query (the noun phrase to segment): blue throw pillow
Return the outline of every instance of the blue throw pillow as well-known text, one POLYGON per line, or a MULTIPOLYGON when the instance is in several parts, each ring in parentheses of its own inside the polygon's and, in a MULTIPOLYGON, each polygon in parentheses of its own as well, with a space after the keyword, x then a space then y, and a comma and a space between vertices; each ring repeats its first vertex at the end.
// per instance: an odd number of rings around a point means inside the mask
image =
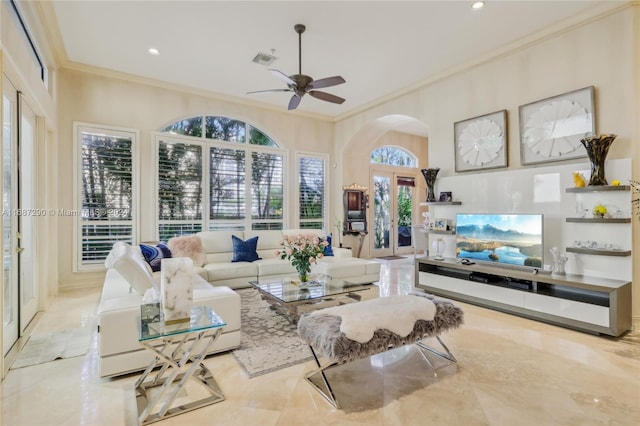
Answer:
POLYGON ((258 236, 253 237, 245 241, 239 238, 232 234, 233 250, 233 257, 232 262, 252 262, 261 259, 258 255, 256 250, 258 241, 258 236))
POLYGON ((332 234, 328 234, 330 235, 327 235, 326 240, 328 243, 328 244, 324 249, 324 253, 323 251, 324 256, 334 256, 334 254, 332 248, 332 234))
POLYGON ((160 271, 161 265, 161 260, 164 258, 170 258, 172 257, 170 249, 163 243, 160 243, 156 246, 140 244, 140 248, 143 256, 146 262, 150 265, 151 269, 155 272, 160 271))

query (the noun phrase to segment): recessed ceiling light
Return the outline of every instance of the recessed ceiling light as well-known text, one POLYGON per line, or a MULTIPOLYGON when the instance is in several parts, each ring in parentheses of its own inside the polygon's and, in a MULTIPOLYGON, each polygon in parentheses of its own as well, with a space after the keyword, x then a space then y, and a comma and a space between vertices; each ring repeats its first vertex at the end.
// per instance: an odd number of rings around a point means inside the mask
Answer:
POLYGON ((149 48, 148 51, 149 54, 154 55, 159 55, 160 53, 158 49, 154 48, 149 48))
POLYGON ((482 1, 478 1, 474 3, 473 2, 472 8, 475 10, 481 9, 484 5, 485 3, 482 1))

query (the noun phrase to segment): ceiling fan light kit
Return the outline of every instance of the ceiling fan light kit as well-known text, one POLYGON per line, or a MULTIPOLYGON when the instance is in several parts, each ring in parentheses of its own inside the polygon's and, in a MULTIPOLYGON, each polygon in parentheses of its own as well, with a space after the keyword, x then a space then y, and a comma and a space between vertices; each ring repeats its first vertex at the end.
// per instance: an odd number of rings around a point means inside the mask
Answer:
POLYGON ((292 92, 294 93, 288 104, 288 109, 292 110, 297 108, 303 96, 308 93, 314 98, 337 104, 342 104, 345 99, 332 94, 316 90, 316 89, 329 87, 345 83, 345 79, 340 76, 336 76, 315 80, 311 77, 302 73, 301 60, 302 62, 301 43, 301 38, 306 28, 303 24, 295 24, 294 29, 298 35, 299 41, 299 65, 298 74, 288 75, 276 69, 269 70, 272 74, 284 81, 287 85, 288 89, 276 89, 248 92, 248 94, 253 94, 273 92, 292 92))

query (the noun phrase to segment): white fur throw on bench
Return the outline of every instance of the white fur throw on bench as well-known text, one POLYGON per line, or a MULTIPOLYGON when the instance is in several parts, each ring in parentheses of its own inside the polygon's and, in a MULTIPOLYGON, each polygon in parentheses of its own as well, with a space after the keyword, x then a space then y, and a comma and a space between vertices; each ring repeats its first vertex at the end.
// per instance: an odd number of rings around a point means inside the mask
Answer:
POLYGON ((360 343, 365 343, 372 339, 377 329, 385 329, 404 338, 411 333, 417 320, 423 320, 428 321, 433 320, 436 311, 435 304, 427 298, 408 295, 397 295, 399 296, 373 299, 365 302, 337 306, 312 312, 310 315, 334 315, 341 318, 340 331, 347 338, 360 343))
POLYGON ((417 342, 427 337, 437 336, 444 331, 457 328, 463 323, 463 311, 448 300, 438 299, 431 295, 414 293, 408 296, 393 296, 318 310, 304 315, 298 320, 298 335, 322 355, 337 364, 342 364, 383 352, 395 347, 417 342), (360 312, 359 316, 353 316, 354 321, 369 322, 375 317, 384 317, 384 322, 393 325, 380 327, 376 319, 373 334, 369 340, 362 342, 348 337, 342 330, 341 325, 344 317, 333 314, 331 310, 360 312), (398 310, 404 309, 408 311, 416 310, 409 315, 429 315, 422 312, 421 303, 415 300, 431 301, 435 308, 435 313, 430 320, 419 318, 412 323, 408 335, 403 328, 398 334, 389 328, 398 330, 393 323, 397 318, 398 310), (414 298, 410 304, 400 305, 395 302, 404 302, 407 298, 414 298))

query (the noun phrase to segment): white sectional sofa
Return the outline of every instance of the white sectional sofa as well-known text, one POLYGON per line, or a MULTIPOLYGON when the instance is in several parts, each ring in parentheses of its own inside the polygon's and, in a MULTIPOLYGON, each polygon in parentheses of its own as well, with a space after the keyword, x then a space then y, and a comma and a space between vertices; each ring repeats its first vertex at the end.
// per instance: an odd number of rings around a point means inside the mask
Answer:
MULTIPOLYGON (((98 334, 98 349, 100 360, 100 377, 115 376, 141 370, 147 367, 154 358, 153 354, 141 346, 138 341, 139 334, 140 308, 145 289, 159 283, 159 273, 153 274, 137 249, 122 243, 116 243, 105 263, 108 269, 106 274, 97 314, 98 334)), ((225 286, 213 286, 194 273, 193 293, 194 305, 211 307, 227 324, 222 333, 209 350, 209 354, 230 350, 240 346, 240 297, 236 292, 225 286)))
MULTIPOLYGON (((196 234, 202 244, 202 252, 194 256, 194 306, 210 306, 227 324, 222 334, 209 350, 209 354, 234 349, 240 345, 240 297, 231 288, 248 287, 251 280, 282 276, 297 273, 289 262, 278 258, 275 252, 281 248, 280 244, 284 234, 290 235, 320 233, 312 230, 292 230, 282 231, 271 230, 267 231, 209 231, 196 234), (258 235, 257 252, 261 259, 253 262, 232 262, 233 252, 232 235, 244 240, 258 235)), ((151 362, 153 355, 138 343, 140 308, 144 292, 154 284, 159 287, 160 272, 153 273, 138 249, 123 243, 116 243, 104 264, 107 269, 97 316, 98 328, 98 343, 101 377, 115 376, 144 369, 151 362)), ((334 256, 324 258, 312 266, 312 273, 323 273, 336 278, 344 278, 356 284, 372 283, 379 280, 380 263, 351 257, 351 250, 333 247, 334 256)))
MULTIPOLYGON (((248 281, 297 273, 289 262, 278 258, 275 253, 282 248, 280 244, 284 235, 313 234, 320 236, 322 231, 305 229, 250 231, 207 231, 196 234, 201 240, 204 254, 201 265, 195 265, 197 271, 202 277, 215 286, 222 285, 232 288, 248 287, 248 281), (261 259, 253 262, 232 262, 233 256, 232 234, 243 240, 258 236, 257 252, 261 259)), ((344 278, 355 284, 373 283, 379 280, 380 265, 378 262, 351 257, 351 249, 333 247, 334 256, 326 256, 317 263, 312 265, 312 273, 322 273, 337 278, 344 278)))

